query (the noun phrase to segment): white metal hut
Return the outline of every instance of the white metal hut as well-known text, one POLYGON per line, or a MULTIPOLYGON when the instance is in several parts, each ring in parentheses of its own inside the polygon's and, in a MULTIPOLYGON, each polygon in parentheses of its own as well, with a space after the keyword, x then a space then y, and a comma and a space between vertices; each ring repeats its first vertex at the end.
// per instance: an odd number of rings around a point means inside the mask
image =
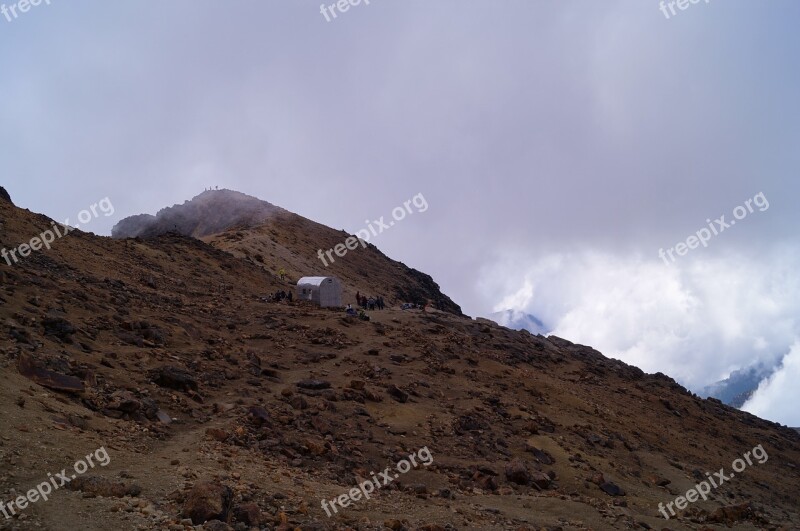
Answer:
POLYGON ((342 290, 340 281, 334 277, 303 277, 297 283, 297 300, 308 300, 314 302, 322 307, 342 307, 342 290))

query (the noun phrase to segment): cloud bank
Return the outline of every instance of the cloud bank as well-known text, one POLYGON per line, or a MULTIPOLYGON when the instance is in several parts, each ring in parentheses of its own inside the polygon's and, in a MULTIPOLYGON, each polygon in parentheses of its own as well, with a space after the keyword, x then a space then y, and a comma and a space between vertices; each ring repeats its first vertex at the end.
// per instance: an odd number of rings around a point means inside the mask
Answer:
POLYGON ((791 425, 800 426, 800 413, 795 406, 800 397, 794 376, 800 366, 800 284, 795 273, 800 266, 800 256, 794 248, 778 247, 766 254, 753 256, 730 252, 667 266, 654 256, 616 255, 601 251, 562 252, 538 256, 523 252, 496 258, 496 263, 482 271, 481 290, 489 297, 501 297, 494 310, 512 308, 526 311, 553 325, 552 334, 595 347, 606 355, 637 366, 646 371, 667 373, 695 391, 712 382, 727 377, 732 371, 761 362, 774 366, 783 357, 783 367, 762 386, 747 406, 748 410, 791 425))

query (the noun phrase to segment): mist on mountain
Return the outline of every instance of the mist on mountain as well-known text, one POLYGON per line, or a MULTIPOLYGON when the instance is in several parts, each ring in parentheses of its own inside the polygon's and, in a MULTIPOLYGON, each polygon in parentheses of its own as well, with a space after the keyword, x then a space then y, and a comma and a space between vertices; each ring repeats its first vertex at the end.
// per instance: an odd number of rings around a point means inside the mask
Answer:
POLYGON ((143 214, 127 217, 115 225, 112 230, 112 238, 151 237, 170 232, 198 238, 221 232, 235 226, 253 226, 263 222, 283 210, 270 203, 236 191, 225 189, 221 190, 207 190, 182 204, 164 208, 155 215, 143 214))

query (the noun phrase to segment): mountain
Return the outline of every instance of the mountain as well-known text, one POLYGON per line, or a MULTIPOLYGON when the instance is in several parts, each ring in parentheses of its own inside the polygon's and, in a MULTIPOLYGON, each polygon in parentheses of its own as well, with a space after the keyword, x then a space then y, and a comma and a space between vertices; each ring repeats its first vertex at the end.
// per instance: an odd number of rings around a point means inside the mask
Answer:
POLYGON ((732 372, 729 377, 705 387, 701 392, 701 396, 715 398, 730 406, 738 408, 742 407, 757 389, 761 381, 770 376, 775 370, 774 366, 770 367, 762 363, 756 365, 732 372))
POLYGON ((197 238, 220 233, 235 227, 254 227, 264 223, 268 219, 278 214, 288 212, 267 202, 242 193, 230 190, 208 190, 182 204, 161 209, 156 215, 143 214, 122 219, 112 230, 112 238, 152 237, 172 231, 197 238))
POLYGON ((214 247, 246 260, 275 276, 282 268, 286 273, 286 278, 295 282, 305 276, 335 276, 343 281, 345 301, 356 305, 355 294, 383 296, 389 302, 395 304, 410 302, 422 304, 431 303, 435 308, 462 316, 461 308, 442 292, 430 276, 387 257, 374 244, 358 245, 341 257, 333 255, 333 262, 323 254, 324 261, 319 258, 319 250, 326 251, 343 244, 351 236, 343 231, 337 231, 259 199, 232 190, 214 190, 205 192, 182 204, 160 210, 155 216, 144 214, 123 219, 112 230, 112 237, 118 239, 138 237, 151 238, 171 232, 200 239, 214 247))
POLYGON ((489 318, 502 326, 516 330, 526 330, 535 335, 540 334, 544 335, 550 332, 543 322, 533 315, 517 310, 508 310, 497 312, 490 314, 489 318))
MULTIPOLYGON (((0 519, 0 529, 165 530, 202 529, 405 530, 673 529, 797 529, 800 524, 800 433, 691 393, 664 374, 652 375, 557 336, 539 337, 446 311, 372 311, 368 322, 303 301, 266 302, 262 294, 291 288, 245 250, 260 248, 271 268, 284 261, 302 265, 309 252, 340 233, 315 227, 306 220, 278 214, 261 224, 196 238, 173 232, 132 239, 103 238, 76 230, 11 265, 0 259, 0 462, 0 504, 14 501, 61 470, 65 479, 50 497, 0 519), (735 460, 747 455, 753 464, 666 522, 659 511, 722 467, 729 474, 735 460), (376 484, 368 499, 352 489, 376 484), (264 241, 273 229, 276 248, 264 241)), ((0 200, 0 246, 9 250, 50 228, 52 220, 0 200)), ((403 270, 371 249, 349 253, 342 270, 364 271, 363 284, 387 282, 373 277, 375 264, 403 270)))

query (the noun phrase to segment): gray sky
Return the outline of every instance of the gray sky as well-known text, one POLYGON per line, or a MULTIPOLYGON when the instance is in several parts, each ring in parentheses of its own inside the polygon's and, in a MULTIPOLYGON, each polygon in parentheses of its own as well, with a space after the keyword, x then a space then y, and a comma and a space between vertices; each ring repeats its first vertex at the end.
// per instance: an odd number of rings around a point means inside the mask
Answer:
MULTIPOLYGON (((501 0, 490 2, 446 0, 370 0, 327 22, 317 1, 137 1, 51 0, 9 21, 0 14, 0 156, 5 165, 3 182, 17 204, 64 220, 106 196, 115 204, 115 215, 94 220, 83 228, 105 235, 120 218, 180 203, 214 184, 248 193, 325 224, 354 232, 421 192, 430 208, 407 218, 372 240, 387 254, 429 274, 472 316, 511 306, 536 314, 562 335, 649 370, 663 370, 696 388, 757 360, 781 360, 800 337, 798 218, 800 114, 799 3, 790 0, 701 2, 666 19, 657 1, 501 0), (658 255, 699 230, 762 191, 770 203, 667 267, 658 255)), ((800 414, 780 410, 800 369, 800 346, 785 361, 784 375, 761 392, 759 414, 800 426, 800 414)))

